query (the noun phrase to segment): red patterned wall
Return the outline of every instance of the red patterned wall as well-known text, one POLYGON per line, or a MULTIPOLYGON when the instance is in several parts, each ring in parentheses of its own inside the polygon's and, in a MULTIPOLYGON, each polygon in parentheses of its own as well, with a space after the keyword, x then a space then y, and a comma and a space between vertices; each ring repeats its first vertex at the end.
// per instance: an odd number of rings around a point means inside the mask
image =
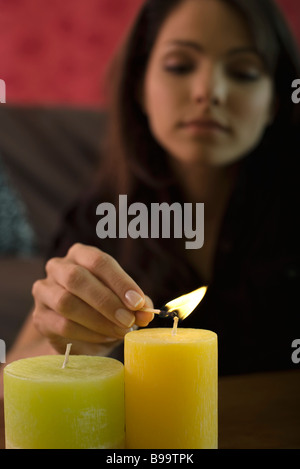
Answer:
MULTIPOLYGON (((102 102, 101 81, 110 58, 143 0, 0 0, 0 78, 6 81, 7 103, 38 104, 70 104, 88 106, 98 105, 102 102)), ((277 0, 283 7, 300 43, 300 7, 299 0, 277 0)))

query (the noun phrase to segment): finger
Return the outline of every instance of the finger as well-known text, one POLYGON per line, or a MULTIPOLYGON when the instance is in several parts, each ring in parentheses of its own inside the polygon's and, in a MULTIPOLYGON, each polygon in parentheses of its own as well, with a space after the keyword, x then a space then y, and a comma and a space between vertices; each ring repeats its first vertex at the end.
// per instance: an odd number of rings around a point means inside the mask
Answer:
POLYGON ((40 280, 37 284, 34 290, 38 290, 38 294, 39 302, 46 308, 57 312, 65 318, 86 328, 108 338, 109 337, 116 339, 122 339, 129 328, 121 328, 103 316, 96 310, 80 299, 68 291, 60 285, 48 280, 40 280))
MULTIPOLYGON (((138 311, 135 313, 136 319, 135 324, 139 326, 140 327, 145 327, 153 320, 154 316, 154 314, 150 312, 144 311, 138 311)), ((152 300, 147 296, 145 296, 145 307, 152 308, 154 307, 152 300)))
MULTIPOLYGON (((87 342, 72 340, 71 354, 80 355, 90 355, 107 356, 121 341, 117 341, 105 344, 104 343, 96 344, 87 342)), ((60 337, 56 337, 58 338, 49 339, 50 343, 57 352, 61 354, 65 354, 67 344, 71 342, 60 337)))
POLYGON ((42 313, 43 319, 41 323, 39 323, 38 319, 41 315, 34 313, 33 315, 35 324, 38 330, 46 337, 47 337, 50 343, 58 353, 65 354, 67 343, 72 343, 72 354, 99 355, 106 355, 112 351, 121 341, 102 336, 99 334, 98 338, 94 335, 87 334, 85 338, 88 340, 82 340, 84 334, 82 333, 83 329, 77 328, 69 321, 68 325, 61 323, 62 318, 52 310, 45 309, 42 313), (55 324, 56 330, 53 326, 53 322, 55 324), (47 329, 47 323, 49 327, 47 329))
POLYGON ((111 321, 120 327, 131 328, 135 321, 135 317, 132 311, 126 309, 118 296, 98 279, 88 270, 82 266, 70 261, 66 259, 55 258, 48 261, 46 267, 49 277, 68 291, 77 297, 111 321))
POLYGON ((113 257, 97 248, 92 246, 87 246, 77 243, 71 247, 68 253, 68 258, 72 260, 78 264, 83 266, 96 276, 100 280, 119 297, 126 307, 132 310, 137 310, 145 305, 145 296, 143 292, 133 279, 125 272, 117 261, 113 257))
POLYGON ((88 329, 64 317, 50 309, 42 308, 33 312, 33 319, 35 325, 42 335, 47 336, 50 340, 54 340, 59 337, 71 341, 75 340, 85 342, 97 344, 97 343, 106 342, 108 343, 110 338, 108 338, 94 331, 88 329))

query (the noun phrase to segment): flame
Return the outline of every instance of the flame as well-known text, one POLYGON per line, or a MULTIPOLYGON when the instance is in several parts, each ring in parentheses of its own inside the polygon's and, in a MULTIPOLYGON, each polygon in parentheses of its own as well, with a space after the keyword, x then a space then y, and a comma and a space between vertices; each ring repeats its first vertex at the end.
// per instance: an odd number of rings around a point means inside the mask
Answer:
POLYGON ((203 286, 187 294, 181 296, 167 303, 165 307, 169 313, 176 311, 178 317, 182 320, 189 316, 202 300, 207 290, 207 286, 203 286))

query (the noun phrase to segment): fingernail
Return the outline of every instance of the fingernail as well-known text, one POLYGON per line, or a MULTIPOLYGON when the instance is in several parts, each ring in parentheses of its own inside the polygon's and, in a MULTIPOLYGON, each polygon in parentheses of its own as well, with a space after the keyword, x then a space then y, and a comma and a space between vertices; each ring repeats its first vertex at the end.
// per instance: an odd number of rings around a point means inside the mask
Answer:
POLYGON ((133 314, 128 311, 124 309, 120 308, 115 313, 115 318, 124 326, 128 328, 132 327, 135 321, 135 317, 134 314, 133 314))
POLYGON ((127 301, 130 305, 131 307, 136 308, 140 305, 144 304, 144 299, 140 294, 135 291, 131 290, 130 290, 125 293, 125 297, 127 301))

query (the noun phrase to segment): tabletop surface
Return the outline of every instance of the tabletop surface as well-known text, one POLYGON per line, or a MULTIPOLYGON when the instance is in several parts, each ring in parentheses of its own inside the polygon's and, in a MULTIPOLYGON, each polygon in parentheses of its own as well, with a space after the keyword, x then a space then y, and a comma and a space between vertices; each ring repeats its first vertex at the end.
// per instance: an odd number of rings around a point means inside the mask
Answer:
MULTIPOLYGON (((223 377, 219 379, 219 449, 300 449, 300 369, 291 371, 275 372, 223 377)), ((4 422, 3 401, 0 401, 0 449, 5 448, 4 437, 4 422)))

